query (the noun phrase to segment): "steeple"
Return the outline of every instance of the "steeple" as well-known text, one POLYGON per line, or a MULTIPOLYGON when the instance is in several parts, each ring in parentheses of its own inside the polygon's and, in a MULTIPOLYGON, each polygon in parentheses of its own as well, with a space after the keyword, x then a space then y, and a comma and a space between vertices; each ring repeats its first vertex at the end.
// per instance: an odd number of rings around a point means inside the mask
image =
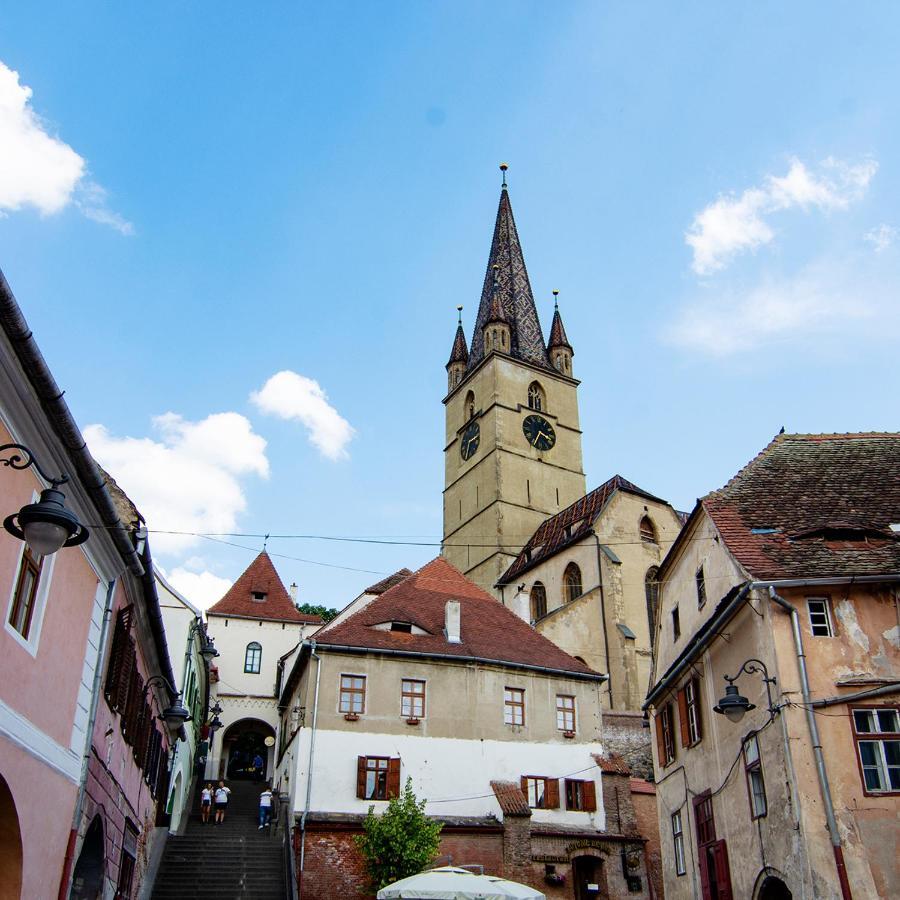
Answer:
POLYGON ((499 205, 485 278, 475 325, 467 369, 471 370, 485 355, 484 335, 486 326, 499 307, 510 329, 509 354, 513 357, 544 367, 550 368, 549 361, 513 216, 505 174, 507 166, 503 165, 501 169, 504 173, 499 205))
POLYGON ((490 305, 487 318, 484 325, 483 344, 485 353, 495 352, 510 353, 510 326, 502 305, 501 297, 498 280, 498 266, 494 265, 491 270, 493 280, 490 305))
POLYGON ((548 343, 548 353, 553 366, 561 373, 570 377, 572 373, 572 359, 574 352, 568 341, 558 307, 558 290, 553 290, 555 308, 548 343))
POLYGON ((458 324, 449 360, 446 366, 448 374, 448 392, 459 384, 462 379, 469 357, 466 341, 461 319, 462 306, 458 306, 458 324))

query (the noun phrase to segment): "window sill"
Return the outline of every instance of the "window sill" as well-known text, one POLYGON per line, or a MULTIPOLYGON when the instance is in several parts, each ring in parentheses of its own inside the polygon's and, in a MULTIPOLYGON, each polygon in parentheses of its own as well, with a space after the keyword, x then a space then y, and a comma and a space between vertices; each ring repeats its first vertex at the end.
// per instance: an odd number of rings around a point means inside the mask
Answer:
POLYGON ((410 726, 418 726, 420 723, 420 719, 416 717, 409 717, 405 719, 406 724, 410 726))
POLYGON ((347 721, 358 721, 360 717, 359 714, 350 712, 344 714, 344 719, 347 721))
POLYGON ((562 733, 564 738, 569 739, 574 739, 576 735, 575 731, 563 731, 562 733))

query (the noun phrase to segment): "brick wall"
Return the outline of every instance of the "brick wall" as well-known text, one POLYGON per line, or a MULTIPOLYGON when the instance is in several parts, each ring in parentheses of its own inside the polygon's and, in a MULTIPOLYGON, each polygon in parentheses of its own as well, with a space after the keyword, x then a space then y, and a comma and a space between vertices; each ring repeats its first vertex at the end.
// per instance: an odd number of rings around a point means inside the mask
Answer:
POLYGON ((654 785, 640 779, 631 779, 632 798, 638 830, 647 840, 645 847, 645 863, 650 881, 653 887, 653 897, 663 898, 663 887, 659 825, 657 815, 657 801, 654 785))

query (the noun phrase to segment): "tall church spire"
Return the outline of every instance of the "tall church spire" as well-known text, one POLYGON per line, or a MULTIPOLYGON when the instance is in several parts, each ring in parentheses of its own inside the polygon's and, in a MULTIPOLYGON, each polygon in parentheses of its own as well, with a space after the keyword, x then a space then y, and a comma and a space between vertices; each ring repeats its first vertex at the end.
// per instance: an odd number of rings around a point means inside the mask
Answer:
POLYGON ((506 166, 500 167, 504 173, 499 205, 485 278, 472 340, 468 369, 474 368, 485 355, 484 329, 499 305, 510 328, 510 345, 509 354, 513 357, 544 367, 550 367, 549 361, 514 219, 505 178, 506 166), (497 284, 495 297, 495 274, 497 284))

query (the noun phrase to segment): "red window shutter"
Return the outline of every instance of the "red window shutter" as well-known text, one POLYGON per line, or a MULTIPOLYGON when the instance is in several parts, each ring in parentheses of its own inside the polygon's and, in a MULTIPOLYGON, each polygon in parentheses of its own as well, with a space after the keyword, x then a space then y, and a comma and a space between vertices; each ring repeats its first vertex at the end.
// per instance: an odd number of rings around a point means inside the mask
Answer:
POLYGON ((703 735, 703 730, 702 707, 700 700, 701 696, 700 691, 700 680, 696 676, 693 680, 694 708, 696 718, 697 728, 698 740, 702 739, 703 735))
POLYGON ((117 690, 121 675, 121 669, 124 659, 124 655, 130 632, 132 613, 132 607, 129 606, 119 611, 117 615, 104 690, 105 695, 110 702, 114 703, 117 690))
POLYGON ((583 784, 583 795, 584 811, 593 812, 597 810, 596 795, 596 789, 594 781, 585 781, 583 784))
POLYGON ((666 759, 665 742, 663 728, 663 718, 666 713, 666 707, 662 707, 658 713, 654 717, 654 726, 656 734, 657 750, 658 763, 660 768, 665 767, 667 761, 666 759))
POLYGON ((732 900, 733 896, 730 878, 730 871, 728 858, 726 841, 724 839, 716 842, 713 846, 713 850, 716 873, 716 879, 718 887, 718 896, 717 900, 732 900))
POLYGON ((357 773, 357 797, 361 799, 365 799, 366 779, 366 771, 367 757, 363 756, 358 756, 357 773))
POLYGON ((400 778, 401 762, 400 758, 390 758, 388 766, 387 789, 387 795, 388 799, 395 797, 399 797, 400 793, 400 778))
POLYGON ((124 713, 127 703, 131 680, 136 664, 136 656, 135 643, 131 638, 127 638, 123 648, 114 694, 112 700, 114 709, 120 713, 124 713))
POLYGON ((559 808, 560 804, 559 783, 558 779, 546 778, 545 801, 545 808, 552 809, 559 808))
POLYGON ((688 724, 688 716, 686 690, 683 688, 677 692, 677 699, 680 727, 682 747, 688 747, 690 743, 690 738, 688 724))
POLYGON ((520 788, 526 799, 526 803, 528 800, 528 780, 526 776, 520 776, 520 788))

